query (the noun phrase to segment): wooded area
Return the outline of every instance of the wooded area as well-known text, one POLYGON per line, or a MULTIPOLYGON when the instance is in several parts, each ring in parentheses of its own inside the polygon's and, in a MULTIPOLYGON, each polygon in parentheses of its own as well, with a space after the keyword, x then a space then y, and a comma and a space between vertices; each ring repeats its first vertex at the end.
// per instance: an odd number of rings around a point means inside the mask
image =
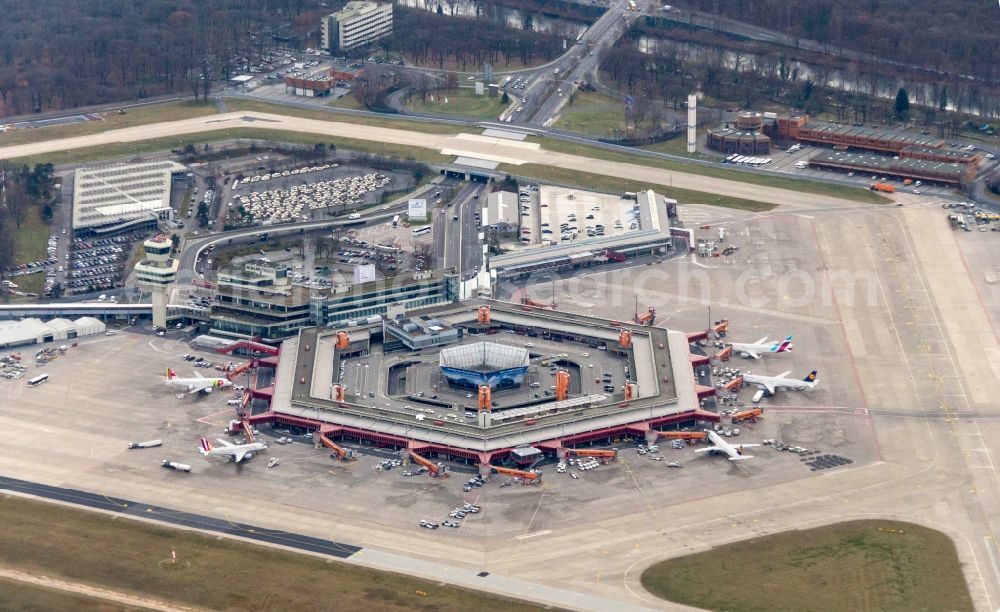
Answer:
POLYGON ((568 32, 550 31, 545 34, 505 27, 491 20, 453 17, 417 9, 408 9, 397 5, 394 9, 394 33, 385 45, 391 50, 399 52, 415 63, 445 68, 446 64, 453 64, 460 70, 476 70, 485 62, 493 63, 499 70, 513 62, 528 64, 537 58, 550 61, 562 53, 562 40, 567 37, 574 39, 568 32))
MULTIPOLYGON (((171 94, 204 95, 245 70, 278 46, 299 50, 319 45, 320 16, 338 10, 347 0, 329 3, 318 0, 137 0, 50 0, 46 2, 6 0, 0 32, 0 117, 171 94)), ((553 59, 562 51, 560 32, 540 33, 503 27, 491 15, 499 14, 495 1, 485 5, 481 18, 463 19, 395 6, 395 35, 380 47, 400 52, 421 63, 472 69, 486 62, 503 65, 553 59)), ((519 0, 529 11, 531 2, 519 0)))
POLYGON ((934 0, 802 0, 795 2, 785 0, 677 0, 674 5, 723 16, 780 31, 792 35, 872 54, 876 56, 994 82, 1000 80, 1000 46, 997 42, 997 3, 980 0, 953 0, 946 2, 934 0))
POLYGON ((282 40, 318 40, 320 8, 317 0, 139 0, 49 0, 41 3, 28 0, 8 0, 3 3, 4 13, 0 26, 0 116, 57 109, 179 92, 192 93, 195 87, 205 88, 200 75, 219 82, 239 73, 241 65, 256 59, 282 40))

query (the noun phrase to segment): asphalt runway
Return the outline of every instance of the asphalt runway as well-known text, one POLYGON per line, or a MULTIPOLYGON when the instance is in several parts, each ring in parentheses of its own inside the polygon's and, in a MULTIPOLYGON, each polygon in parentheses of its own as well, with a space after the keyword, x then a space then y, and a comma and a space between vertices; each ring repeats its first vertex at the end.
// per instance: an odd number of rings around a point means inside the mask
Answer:
POLYGON ((71 504, 78 506, 156 521, 172 525, 213 532, 345 559, 360 551, 360 547, 278 530, 223 520, 148 504, 71 489, 58 487, 0 476, 0 489, 71 504))

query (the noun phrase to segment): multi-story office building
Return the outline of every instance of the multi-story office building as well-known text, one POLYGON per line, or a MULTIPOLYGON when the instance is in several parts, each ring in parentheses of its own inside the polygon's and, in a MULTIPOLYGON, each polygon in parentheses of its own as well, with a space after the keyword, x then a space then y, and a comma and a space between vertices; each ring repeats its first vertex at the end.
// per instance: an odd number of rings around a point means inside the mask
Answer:
POLYGON ((172 180, 187 172, 183 165, 170 161, 158 161, 145 163, 125 164, 96 168, 82 168, 77 170, 74 177, 73 212, 73 230, 77 235, 104 234, 147 227, 154 228, 160 220, 169 218, 171 214, 170 199, 172 180))
POLYGON ((393 8, 391 3, 380 3, 365 1, 351 1, 339 12, 324 16, 321 20, 322 47, 326 52, 347 51, 370 44, 392 34, 393 24, 393 8))

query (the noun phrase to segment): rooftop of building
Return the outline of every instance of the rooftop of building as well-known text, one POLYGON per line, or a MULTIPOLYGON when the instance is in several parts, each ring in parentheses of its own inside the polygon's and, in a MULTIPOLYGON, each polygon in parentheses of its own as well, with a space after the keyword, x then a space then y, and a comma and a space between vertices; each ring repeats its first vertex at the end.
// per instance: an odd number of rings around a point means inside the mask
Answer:
POLYGON ((910 146, 917 146, 931 148, 939 148, 944 146, 944 141, 934 137, 888 129, 848 125, 840 125, 821 121, 809 120, 802 128, 810 131, 828 135, 861 137, 881 141, 888 141, 906 143, 910 146))
POLYGON ((766 141, 771 139, 767 136, 757 131, 739 129, 727 127, 708 128, 708 132, 719 137, 723 137, 766 141))
POLYGON ((377 7, 389 3, 383 3, 364 0, 351 0, 340 10, 331 15, 337 19, 346 19, 357 15, 362 12, 371 10, 377 7))
POLYGON ((953 175, 956 179, 968 170, 968 165, 952 162, 945 162, 908 158, 895 158, 880 154, 856 151, 821 150, 809 159, 810 163, 831 164, 843 164, 862 169, 869 169, 876 172, 883 171, 895 173, 920 172, 941 175, 953 175))
POLYGON ((423 392, 405 391, 403 396, 387 396, 385 375, 393 368, 404 368, 408 378, 417 375, 418 363, 435 358, 434 348, 417 352, 382 354, 356 342, 367 329, 349 327, 350 343, 346 355, 335 349, 338 331, 334 328, 306 328, 282 346, 272 406, 276 412, 391 433, 458 447, 487 450, 547 439, 557 432, 561 435, 592 430, 596 423, 602 426, 633 422, 696 408, 686 338, 682 332, 553 311, 526 310, 508 303, 480 300, 421 309, 418 314, 466 328, 466 344, 436 351, 455 356, 459 365, 481 364, 485 345, 501 345, 497 353, 522 353, 531 345, 529 380, 545 379, 544 387, 509 391, 520 403, 505 405, 505 393, 493 394, 501 403, 486 422, 470 422, 462 418, 462 404, 470 402, 464 391, 454 408, 432 378, 413 388, 423 392), (570 398, 558 402, 547 390, 543 399, 538 399, 543 389, 549 385, 549 359, 563 367, 575 367, 576 390, 570 398), (591 391, 590 375, 599 366, 603 372, 616 371, 615 383, 620 387, 622 375, 637 385, 634 400, 624 406, 620 389, 612 394, 591 391), (348 367, 344 383, 349 389, 347 402, 332 402, 331 384, 339 380, 336 373, 345 360, 364 361, 372 367, 348 367), (632 346, 623 349, 617 344, 621 328, 632 331, 632 346), (491 308, 491 324, 480 324, 476 315, 481 304, 491 308), (367 371, 382 372, 374 387, 357 378, 367 371), (415 415, 414 406, 437 406, 436 416, 415 415))
POLYGON ((521 367, 527 367, 529 362, 529 351, 525 348, 505 345, 494 342, 483 341, 441 349, 439 354, 441 367, 480 371, 490 371, 521 367))
POLYGON ((387 319, 384 324, 392 330, 402 332, 412 337, 416 337, 437 334, 450 330, 452 326, 446 322, 429 316, 412 316, 414 317, 395 319, 387 319))
POLYGON ((519 199, 517 193, 509 191, 497 191, 489 194, 487 200, 487 206, 484 212, 482 224, 488 226, 494 225, 500 222, 515 226, 519 224, 519 199))

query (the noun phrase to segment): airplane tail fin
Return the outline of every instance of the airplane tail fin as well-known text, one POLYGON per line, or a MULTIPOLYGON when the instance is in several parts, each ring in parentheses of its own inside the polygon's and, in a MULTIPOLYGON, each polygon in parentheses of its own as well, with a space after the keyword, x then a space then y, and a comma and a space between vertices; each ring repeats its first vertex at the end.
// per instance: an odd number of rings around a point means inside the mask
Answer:
POLYGON ((206 438, 202 437, 200 440, 200 445, 202 454, 208 454, 213 448, 210 442, 206 438))
POLYGON ((167 368, 167 379, 170 380, 174 379, 176 377, 176 373, 170 368, 167 368))
POLYGON ((788 352, 792 350, 792 336, 787 336, 785 340, 775 347, 774 352, 779 353, 784 352, 788 352))
POLYGON ((818 371, 814 370, 802 380, 806 381, 804 382, 816 382, 817 376, 817 372, 818 371))

